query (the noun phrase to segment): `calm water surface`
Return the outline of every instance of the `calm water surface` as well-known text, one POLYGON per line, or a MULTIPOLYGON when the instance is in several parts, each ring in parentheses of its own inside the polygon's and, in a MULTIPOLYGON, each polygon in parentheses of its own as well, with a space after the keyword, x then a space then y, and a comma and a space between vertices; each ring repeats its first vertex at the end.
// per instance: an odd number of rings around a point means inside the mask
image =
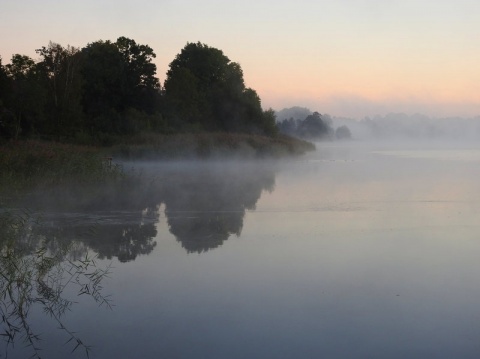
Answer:
MULTIPOLYGON (((480 149, 465 147, 412 146, 405 148, 356 144, 318 144, 316 152, 300 158, 273 162, 227 162, 125 164, 125 168, 135 167, 141 174, 138 181, 122 188, 120 192, 96 194, 93 199, 56 207, 54 199, 47 201, 37 233, 78 244, 78 258, 88 252, 98 256, 98 265, 112 265, 111 275, 103 282, 103 292, 112 296, 114 306, 111 311, 82 296, 63 319, 66 325, 93 348, 90 358, 467 358, 480 358, 480 149)), ((47 358, 86 357, 79 349, 71 355, 72 346, 63 344, 67 338, 57 324, 39 310, 33 310, 29 319, 32 325, 42 336, 43 357, 47 358)), ((19 342, 9 349, 9 358, 23 358, 30 352, 19 342)))

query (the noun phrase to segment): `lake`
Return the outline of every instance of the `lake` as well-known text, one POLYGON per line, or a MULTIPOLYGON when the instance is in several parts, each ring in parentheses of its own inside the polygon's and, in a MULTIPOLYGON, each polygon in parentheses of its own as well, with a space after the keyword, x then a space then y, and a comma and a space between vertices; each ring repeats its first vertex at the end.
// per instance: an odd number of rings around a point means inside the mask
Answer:
MULTIPOLYGON (((427 144, 335 143, 317 143, 317 151, 301 157, 282 160, 123 163, 126 173, 133 171, 135 179, 125 184, 80 195, 61 189, 54 197, 35 193, 21 207, 35 207, 29 215, 41 218, 29 225, 33 238, 47 239, 49 251, 65 243, 71 246, 66 257, 72 261, 96 256, 95 268, 110 268, 108 277, 102 278, 100 290, 112 306, 103 305, 87 294, 77 296, 78 289, 65 286, 63 295, 77 302, 60 318, 62 325, 91 347, 90 358, 385 358, 479 358, 480 350, 480 146, 427 144)), ((41 336, 42 358, 86 358, 82 345, 73 352, 75 341, 64 344, 71 336, 47 313, 43 313, 41 303, 33 303, 27 320, 33 331, 41 336)), ((14 347, 8 346, 8 358, 25 358, 32 354, 32 348, 26 347, 19 336, 14 347)))

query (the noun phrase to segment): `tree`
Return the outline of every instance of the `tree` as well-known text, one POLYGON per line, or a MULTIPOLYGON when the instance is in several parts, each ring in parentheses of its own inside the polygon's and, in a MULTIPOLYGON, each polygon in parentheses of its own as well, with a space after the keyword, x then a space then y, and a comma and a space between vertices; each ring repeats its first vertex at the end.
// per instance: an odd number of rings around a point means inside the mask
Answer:
POLYGON ((280 121, 288 120, 291 119, 295 121, 298 120, 302 120, 302 122, 305 118, 313 113, 310 109, 303 107, 298 106, 294 106, 289 108, 285 108, 277 112, 277 119, 280 121))
POLYGON ((263 112, 263 127, 265 134, 272 136, 277 135, 278 131, 278 127, 276 125, 276 115, 275 111, 271 108, 269 108, 269 109, 263 112))
POLYGON ((38 65, 47 93, 47 104, 45 110, 48 122, 45 132, 54 135, 55 137, 70 136, 74 133, 82 128, 81 88, 82 82, 80 71, 80 65, 81 55, 78 49, 69 45, 65 48, 56 43, 49 42, 48 46, 35 50, 40 56, 41 60, 38 65))
POLYGON ((199 89, 199 80, 188 68, 178 68, 175 72, 165 83, 165 98, 167 115, 175 128, 179 131, 187 126, 191 128, 196 124, 200 125, 200 120, 207 110, 204 95, 199 89))
POLYGON ((5 103, 7 99, 7 92, 9 92, 11 88, 10 80, 8 77, 6 68, 3 65, 1 55, 0 57, 0 138, 3 137, 7 138, 10 137, 8 129, 7 124, 13 122, 10 118, 12 115, 10 111, 5 107, 5 103))
POLYGON ((318 112, 314 112, 313 114, 306 117, 305 120, 300 123, 297 128, 297 132, 300 137, 309 138, 322 138, 331 136, 332 131, 331 127, 323 120, 321 116, 318 112))
POLYGON ((125 101, 127 101, 127 106, 138 110, 142 110, 150 114, 154 112, 155 108, 156 95, 158 94, 160 87, 159 79, 155 77, 156 73, 156 65, 151 61, 157 56, 148 45, 137 44, 134 40, 124 37, 119 37, 115 44, 123 58, 126 74, 126 82, 127 90, 125 101))
POLYGON ((27 56, 26 55, 14 54, 11 59, 11 63, 6 65, 7 74, 14 80, 18 80, 26 77, 31 74, 34 68, 35 64, 34 60, 27 56))
POLYGON ((289 135, 294 136, 296 135, 297 127, 297 121, 292 117, 288 118, 290 119, 285 119, 282 121, 278 123, 278 128, 281 133, 289 135))
POLYGON ((0 55, 0 100, 2 100, 5 96, 8 86, 8 80, 7 71, 5 67, 3 66, 2 62, 2 58, 0 55))
POLYGON ((226 67, 230 61, 220 50, 212 48, 200 43, 188 43, 170 64, 165 83, 165 94, 170 117, 175 118, 177 125, 180 129, 185 128, 200 127, 204 129, 211 130, 217 129, 217 124, 214 118, 213 110, 214 112, 213 103, 214 93, 218 91, 219 82, 225 77, 226 67), (190 95, 188 98, 186 94, 190 95))
POLYGON ((349 129, 346 125, 342 125, 335 130, 335 137, 340 140, 351 139, 351 133, 349 129))
POLYGON ((165 96, 167 111, 167 116, 175 122, 177 129, 182 130, 198 129, 212 131, 247 132, 252 133, 273 134, 271 120, 271 115, 263 112, 260 99, 254 90, 245 87, 242 69, 238 63, 232 62, 221 50, 199 43, 188 43, 170 64, 165 83, 165 96))
POLYGON ((127 134, 137 131, 141 128, 136 122, 145 116, 128 117, 129 113, 142 113, 153 114, 156 109, 156 102, 159 95, 160 85, 158 80, 155 76, 156 67, 151 60, 156 57, 150 46, 138 44, 133 40, 121 36, 115 43, 108 41, 98 41, 87 45, 82 51, 82 64, 81 71, 83 79, 82 94, 82 104, 87 120, 88 132, 93 134, 99 132, 106 133, 127 134))
POLYGON ((109 41, 98 41, 88 44, 82 51, 82 61, 81 72, 83 80, 82 91, 82 102, 83 110, 87 118, 87 130, 91 133, 103 132, 104 133, 117 133, 121 132, 121 123, 118 122, 120 112, 124 111, 126 107, 125 100, 127 92, 127 87, 126 66, 122 55, 117 46, 109 41))
POLYGON ((17 138, 21 135, 27 135, 35 131, 36 125, 43 114, 44 98, 44 92, 38 80, 38 68, 33 59, 25 55, 13 54, 10 64, 5 65, 4 70, 6 78, 6 85, 8 90, 5 94, 2 101, 4 101, 2 113, 3 133, 8 138, 17 138))

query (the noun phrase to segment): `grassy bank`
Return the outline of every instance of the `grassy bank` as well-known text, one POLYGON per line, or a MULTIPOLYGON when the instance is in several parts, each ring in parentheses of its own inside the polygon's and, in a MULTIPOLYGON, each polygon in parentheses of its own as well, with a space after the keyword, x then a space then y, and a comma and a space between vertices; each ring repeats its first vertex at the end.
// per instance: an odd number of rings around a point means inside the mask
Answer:
POLYGON ((282 135, 270 137, 237 133, 197 133, 195 134, 177 134, 171 135, 143 134, 130 138, 122 143, 111 147, 112 156, 127 159, 184 159, 207 158, 274 158, 299 155, 315 150, 315 146, 308 142, 282 135))
POLYGON ((178 134, 172 135, 142 134, 134 137, 120 138, 115 146, 107 147, 82 146, 32 140, 8 142, 0 146, 0 195, 21 189, 36 187, 50 187, 64 184, 97 183, 121 176, 122 172, 120 167, 114 164, 116 159, 132 160, 137 159, 158 160, 208 158, 275 158, 302 154, 315 149, 314 144, 285 136, 267 137, 254 135, 219 133, 199 133, 197 134, 178 134), (113 163, 109 157, 114 157, 113 163))
POLYGON ((69 182, 96 182, 120 174, 120 170, 108 160, 99 148, 30 140, 25 141, 12 141, 0 146, 0 191, 4 193, 8 191, 26 188, 33 186, 51 186, 69 182))

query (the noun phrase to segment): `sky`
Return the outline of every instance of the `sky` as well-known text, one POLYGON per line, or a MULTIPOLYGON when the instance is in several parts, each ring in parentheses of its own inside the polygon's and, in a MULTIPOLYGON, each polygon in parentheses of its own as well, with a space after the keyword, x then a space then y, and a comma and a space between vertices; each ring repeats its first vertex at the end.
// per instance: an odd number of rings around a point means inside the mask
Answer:
POLYGON ((334 116, 360 118, 390 113, 423 114, 434 117, 480 117, 480 0, 294 0, 247 0, 231 2, 219 0, 81 0, 0 0, 0 54, 5 65, 15 52, 37 58, 34 50, 52 42, 81 47, 98 40, 113 40, 125 36, 153 48, 156 54, 157 75, 163 84, 169 64, 188 42, 200 42, 222 50, 229 59, 239 63, 243 69, 246 86, 255 89, 262 100, 262 107, 278 110, 288 107, 299 106, 334 116))

